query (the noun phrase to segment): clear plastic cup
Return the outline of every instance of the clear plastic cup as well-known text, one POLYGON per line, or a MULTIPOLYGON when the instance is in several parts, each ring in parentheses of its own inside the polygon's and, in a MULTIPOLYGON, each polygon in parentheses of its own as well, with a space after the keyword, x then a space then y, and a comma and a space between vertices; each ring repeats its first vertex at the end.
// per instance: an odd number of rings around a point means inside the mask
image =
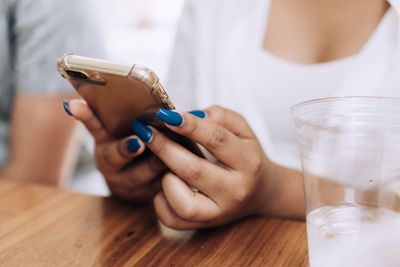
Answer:
POLYGON ((307 231, 310 267, 353 267, 357 266, 368 267, 400 267, 400 99, 392 98, 362 97, 344 97, 342 98, 328 98, 309 101, 294 106, 291 111, 295 122, 297 139, 302 160, 307 212, 307 231))

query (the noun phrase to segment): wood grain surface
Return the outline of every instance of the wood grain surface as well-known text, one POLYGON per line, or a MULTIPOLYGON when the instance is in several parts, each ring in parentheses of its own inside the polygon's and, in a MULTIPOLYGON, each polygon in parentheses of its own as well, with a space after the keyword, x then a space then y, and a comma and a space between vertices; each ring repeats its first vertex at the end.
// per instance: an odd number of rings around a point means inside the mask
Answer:
POLYGON ((54 188, 29 184, 17 183, 1 180, 0 185, 0 266, 126 266, 269 266, 302 267, 308 265, 305 224, 300 222, 263 218, 251 218, 223 227, 200 231, 180 233, 181 238, 172 238, 170 233, 166 237, 162 235, 151 206, 136 206, 108 198, 102 198, 67 192, 54 188))

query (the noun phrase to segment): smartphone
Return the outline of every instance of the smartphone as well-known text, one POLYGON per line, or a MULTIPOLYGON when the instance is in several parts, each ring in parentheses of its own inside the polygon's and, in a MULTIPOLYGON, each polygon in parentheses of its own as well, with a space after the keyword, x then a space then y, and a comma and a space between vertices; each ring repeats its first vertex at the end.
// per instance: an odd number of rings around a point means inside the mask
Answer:
POLYGON ((159 108, 163 108, 171 110, 176 108, 161 84, 157 75, 150 69, 144 66, 136 64, 132 65, 116 63, 103 60, 79 56, 71 54, 65 54, 57 59, 57 68, 62 77, 69 81, 76 91, 87 103, 94 113, 111 135, 117 139, 125 137, 133 134, 131 127, 134 120, 139 120, 158 129, 169 137, 183 145, 197 155, 203 156, 198 146, 188 139, 169 130, 155 115, 159 108))

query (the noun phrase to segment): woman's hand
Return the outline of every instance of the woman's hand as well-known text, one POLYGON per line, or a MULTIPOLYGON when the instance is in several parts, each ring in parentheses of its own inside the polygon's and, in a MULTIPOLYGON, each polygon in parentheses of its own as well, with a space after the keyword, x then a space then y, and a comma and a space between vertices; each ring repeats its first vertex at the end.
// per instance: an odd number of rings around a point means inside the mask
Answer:
POLYGON ((166 167, 158 158, 151 154, 138 158, 144 152, 145 148, 142 141, 134 135, 118 140, 114 139, 103 126, 83 100, 74 99, 68 102, 64 101, 64 107, 69 114, 84 124, 94 138, 95 142, 95 158, 98 169, 103 174, 110 189, 113 194, 124 199, 139 202, 150 200, 157 193, 161 190, 160 181, 162 176, 166 171, 166 167))
POLYGON ((178 229, 195 229, 220 225, 250 215, 269 215, 293 218, 304 218, 304 200, 301 173, 274 164, 267 159, 255 135, 244 118, 233 111, 216 106, 200 111, 190 113, 161 110, 156 114, 172 131, 187 137, 206 148, 218 161, 212 162, 197 156, 165 136, 155 129, 150 128, 138 121, 133 124, 133 129, 137 135, 133 135, 117 141, 110 135, 83 100, 72 100, 63 104, 68 114, 83 122, 95 140, 95 155, 97 166, 104 176, 111 191, 116 196, 136 202, 146 201, 153 198, 156 212, 160 220, 167 226, 178 229), (153 153, 143 155, 146 145, 153 153))
POLYGON ((263 214, 268 201, 267 180, 269 162, 263 151, 259 142, 245 119, 235 112, 216 106, 205 109, 206 119, 202 119, 188 113, 163 110, 158 111, 157 116, 166 123, 166 127, 179 134, 187 137, 206 148, 217 160, 216 164, 197 156, 183 147, 167 138, 155 129, 140 124, 136 133, 139 137, 153 135, 146 145, 154 154, 158 156, 171 171, 164 175, 162 179, 162 191, 157 194, 154 200, 155 210, 160 220, 167 226, 178 229, 191 229, 208 227, 223 224, 248 215, 263 214), (199 190, 192 190, 193 187, 199 190))

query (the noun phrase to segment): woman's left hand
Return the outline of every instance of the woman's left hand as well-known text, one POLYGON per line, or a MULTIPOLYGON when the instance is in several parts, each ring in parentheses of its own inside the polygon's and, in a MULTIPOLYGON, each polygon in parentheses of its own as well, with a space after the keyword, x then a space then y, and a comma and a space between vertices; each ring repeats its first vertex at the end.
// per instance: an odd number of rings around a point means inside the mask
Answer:
POLYGON ((150 142, 145 145, 160 158, 171 171, 162 178, 162 191, 155 196, 154 201, 156 213, 162 223, 169 227, 177 229, 195 229, 220 225, 245 216, 262 214, 267 201, 267 172, 269 161, 263 151, 254 133, 244 118, 240 115, 230 110, 217 106, 212 106, 199 115, 206 115, 205 119, 194 116, 188 113, 164 110, 158 110, 157 117, 164 121, 167 127, 173 131, 190 139, 206 148, 218 161, 214 163, 196 155, 169 139, 155 129, 142 125, 136 133, 140 138, 140 131, 151 131, 153 136, 150 142), (193 187, 199 190, 192 190, 193 187))

